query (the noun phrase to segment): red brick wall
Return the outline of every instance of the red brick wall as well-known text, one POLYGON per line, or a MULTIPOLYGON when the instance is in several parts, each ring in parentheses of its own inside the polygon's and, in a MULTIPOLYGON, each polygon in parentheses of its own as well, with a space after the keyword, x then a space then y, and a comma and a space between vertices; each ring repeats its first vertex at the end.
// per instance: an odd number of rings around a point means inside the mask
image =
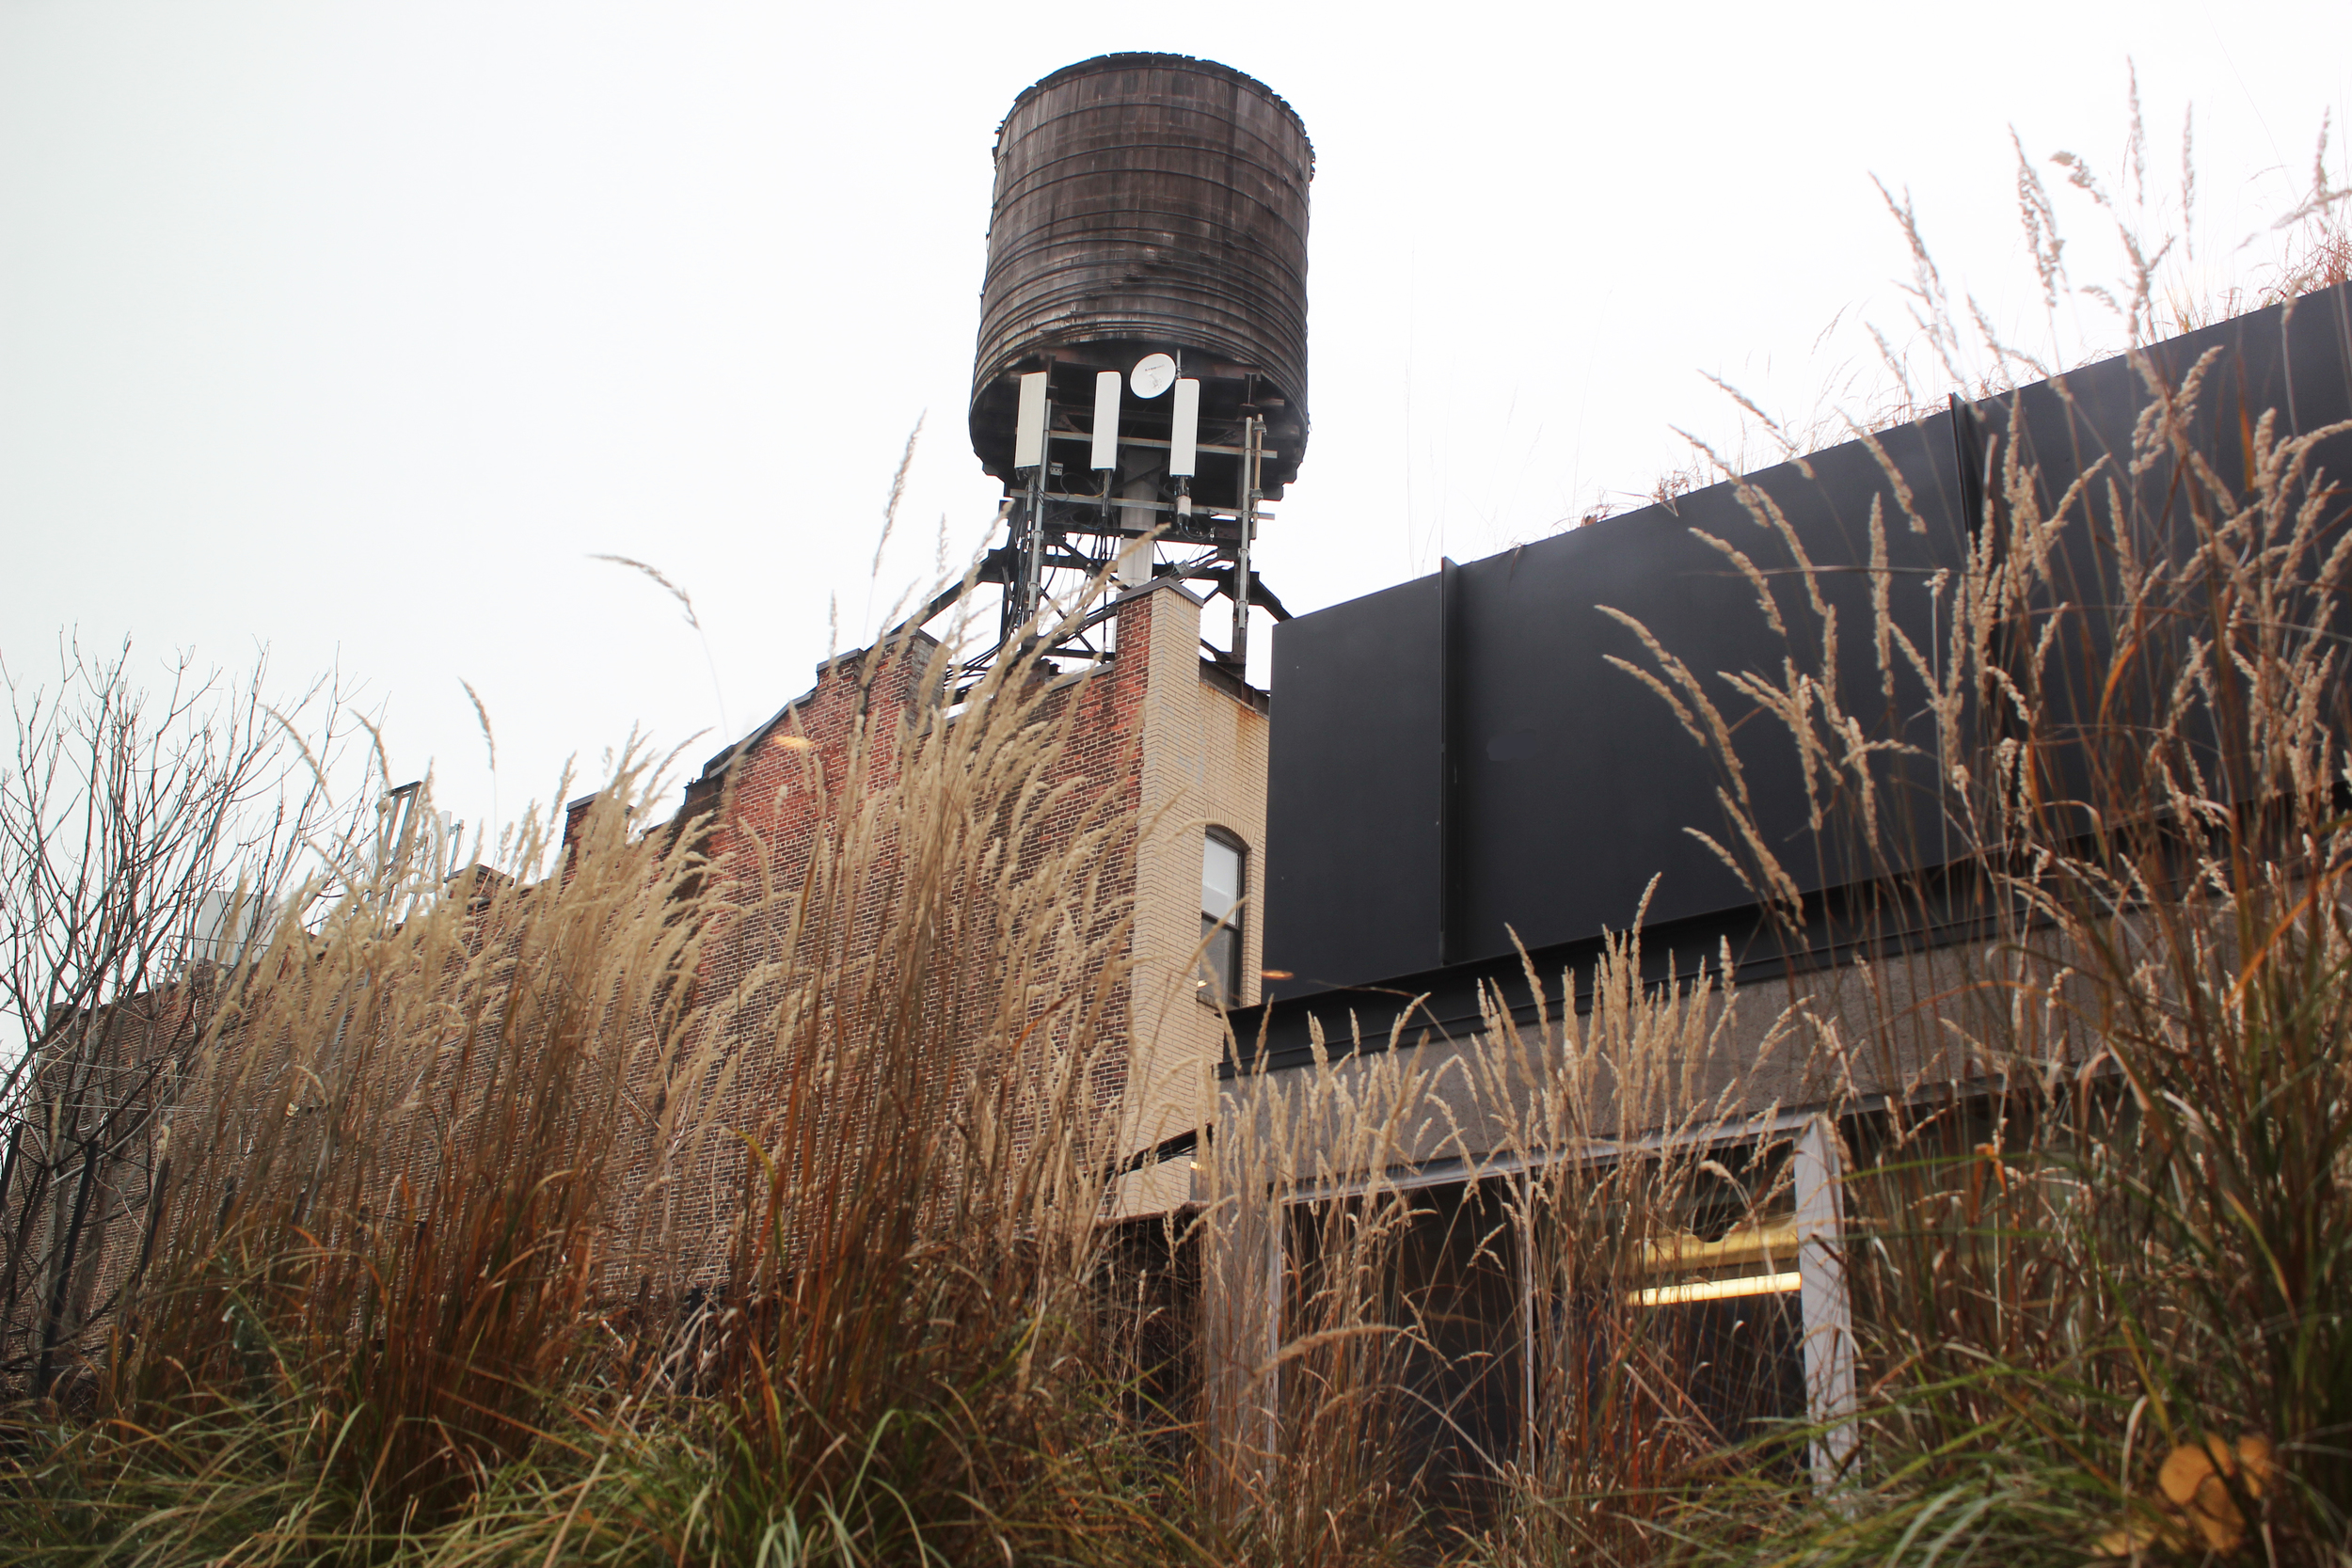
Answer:
MULTIPOLYGON (((903 897, 906 846, 883 840, 845 877, 825 835, 899 784, 908 748, 945 732, 935 644, 921 637, 898 648, 848 657, 821 670, 817 685, 690 786, 678 819, 655 832, 693 833, 708 863, 699 880, 711 918, 691 966, 691 1023, 675 1042, 656 1039, 650 1024, 626 1025, 629 1079, 614 1161, 620 1202, 606 1275, 609 1289, 663 1294, 720 1278, 747 1205, 748 1139, 766 1140, 797 1071, 768 1011, 809 968, 811 932, 793 924, 795 909, 821 905, 830 961, 907 962, 878 936, 903 897)), ((993 1026, 992 1049, 1064 1050, 1074 1009, 1049 1012, 1046 991, 1087 993, 1086 1030, 1115 1047, 1087 1057, 1083 1094, 1109 1141, 1128 1082, 1139 827, 1146 803, 1146 715, 1153 679, 1198 701, 1197 606, 1167 583, 1130 596, 1117 610, 1117 658, 1084 674, 1053 677, 1027 694, 1052 746, 1024 801, 995 801, 996 813, 1030 812, 1013 844, 1020 896, 1005 906, 969 897, 948 907, 956 924, 935 942, 913 1028, 938 1054, 940 1072, 969 1062, 993 1026), (997 1027, 999 998, 1025 977, 994 974, 983 961, 1010 921, 1066 921, 1074 907, 1093 924, 1058 952, 1083 952, 1084 966, 1034 980, 1033 1017, 997 1027), (1085 880, 1084 898, 1038 885, 1041 866, 1085 880), (1057 856, 1083 842, 1082 863, 1058 867, 1057 856)), ((136 1255, 141 1235, 142 1194, 111 1190, 103 1240, 77 1266, 76 1307, 97 1306, 136 1255)), ((372 1126, 388 1180, 437 1158, 411 1115, 372 1126)), ((591 797, 566 814, 566 884, 598 833, 585 831, 600 803, 591 797)), ((478 944, 470 934, 443 961, 461 967, 478 944)), ((1171 926, 1188 950, 1192 916, 1171 926)), ((619 844, 619 825, 607 819, 602 843, 619 844)), ((1029 1134, 1017 1118, 1002 1131, 1015 1141, 1029 1134)), ((501 1013, 494 1007, 484 1022, 485 1046, 501 1013)), ((861 1085, 827 1090, 853 1102, 861 1085)))
MULTIPOLYGON (((880 843, 842 887, 822 885, 841 865, 820 842, 865 799, 899 785, 903 750, 940 719, 935 646, 924 638, 901 648, 855 654, 821 670, 818 684, 688 789, 689 811, 708 811, 699 841, 710 863, 707 891, 717 909, 694 976, 706 1059, 690 1083, 637 1085, 649 1109, 682 1092, 698 1100, 678 1121, 700 1129, 692 1144, 663 1140, 649 1119, 621 1185, 635 1208, 622 1227, 642 1237, 644 1251, 614 1283, 673 1289, 710 1281, 747 1207, 745 1136, 766 1142, 795 1070, 769 1013, 791 984, 775 967, 828 962, 790 923, 796 906, 813 902, 836 942, 864 942, 889 919, 905 847, 880 843)), ((1134 893, 1142 724, 1151 661, 1138 656, 1032 690, 1035 719, 1054 729, 1056 751, 1037 782, 1044 800, 1017 846, 1025 871, 1045 863, 1075 834, 1108 822, 1091 901, 1098 932, 1113 939, 1076 983, 1105 990, 1096 1023, 1123 1046, 1129 1024, 1123 946, 1134 893)), ((976 1049, 971 1020, 991 1017, 994 978, 943 948, 940 967, 956 971, 924 989, 923 1035, 937 1042, 943 1073, 958 1053, 976 1049)), ((1104 1119, 1105 1137, 1126 1082, 1124 1050, 1107 1050, 1092 1060, 1086 1092, 1104 1119)), ((1162 592, 1144 592, 1118 610, 1117 646, 1143 650, 1162 592)), ((990 913, 965 911, 958 942, 986 944, 990 913)))

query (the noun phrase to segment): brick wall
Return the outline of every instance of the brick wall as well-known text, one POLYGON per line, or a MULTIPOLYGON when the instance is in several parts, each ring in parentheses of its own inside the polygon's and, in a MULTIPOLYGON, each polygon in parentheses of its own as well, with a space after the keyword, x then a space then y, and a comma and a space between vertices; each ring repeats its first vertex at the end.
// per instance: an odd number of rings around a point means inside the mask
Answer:
MULTIPOLYGON (((1200 602, 1172 581, 1132 594, 1118 609, 1114 657, 1105 668, 1058 678, 1041 697, 1040 717, 1067 725, 1046 780, 1054 801, 1029 828, 1025 853, 1034 860, 1104 813, 1114 821, 1097 895, 1099 919, 1132 917, 1131 977, 1101 1016, 1129 1047, 1098 1061, 1089 1091, 1125 1156, 1197 1127, 1210 1103, 1211 1072, 1223 1044, 1223 1017, 1196 989, 1201 832, 1214 823, 1248 846, 1244 998, 1254 996, 1258 966, 1266 726, 1262 695, 1212 671, 1200 657, 1200 602)), ((713 863, 711 893, 729 910, 706 942, 695 981, 703 1004, 725 1014, 718 1064, 687 1091, 706 1097, 694 1122, 758 1137, 792 1077, 766 1009, 779 998, 778 981, 762 977, 796 939, 778 923, 822 858, 814 841, 848 796, 883 790, 899 780, 900 750, 939 715, 929 640, 857 654, 824 668, 817 685, 690 784, 683 816, 712 812, 704 845, 713 863)), ((629 1153, 637 1169, 623 1185, 660 1211, 632 1217, 659 1251, 706 1276, 744 1208, 744 1155, 739 1138, 706 1136, 693 1150, 664 1147, 651 1134, 629 1153)), ((1190 1197, 1189 1162, 1178 1159, 1122 1180, 1115 1203, 1123 1215, 1160 1212, 1190 1197)), ((882 921, 896 870, 885 853, 866 868, 855 896, 838 892, 831 918, 837 927, 882 921)), ((944 1053, 966 1048, 960 1020, 933 1020, 944 1053)), ((644 1085, 648 1100, 678 1090, 644 1085)))
MULTIPOLYGON (((716 1279, 746 1206, 747 1136, 761 1138, 794 1078, 768 1006, 785 994, 798 941, 789 912, 837 862, 818 842, 857 800, 878 797, 899 780, 906 747, 947 721, 936 685, 936 644, 919 637, 896 648, 853 655, 824 667, 815 687, 704 770, 661 834, 696 831, 708 860, 701 889, 722 912, 707 928, 691 970, 698 1028, 674 1045, 654 1039, 649 1022, 604 1023, 628 1035, 626 1107, 613 1154, 621 1200, 607 1288, 666 1292, 716 1279)), ((1259 969, 1266 727, 1263 697, 1201 661, 1199 602, 1173 581, 1131 592, 1118 606, 1111 662, 1028 693, 1060 737, 1039 781, 1041 804, 1018 839, 1025 863, 1044 867, 1083 835, 1095 928, 1081 935, 1098 996, 1090 1027, 1120 1046, 1094 1058, 1083 1088, 1111 1154, 1122 1158, 1200 1126, 1224 1037, 1223 1016, 1196 988, 1201 834, 1212 824, 1237 835, 1248 847, 1243 998, 1254 997, 1259 969)), ((967 910, 939 964, 956 974, 923 990, 923 1038, 940 1041, 942 1072, 964 1050, 1003 977, 975 970, 993 920, 1057 920, 1080 900, 1058 900, 1032 881, 1033 900, 1010 911, 967 910)), ((143 1248, 146 1171, 125 1169, 96 1183, 89 1237, 73 1262, 68 1332, 106 1303, 143 1248)), ((884 844, 829 893, 834 933, 854 947, 901 893, 897 846, 884 844)), ((589 798, 568 811, 564 880, 574 881, 587 853, 614 853, 638 834, 613 802, 589 798)), ((1190 1161, 1177 1157, 1121 1180, 1114 1205, 1126 1217, 1163 1212, 1190 1197, 1190 1161)), ((433 1141, 399 1117, 372 1130, 384 1149, 380 1179, 423 1176, 433 1141)), ((6 1217, 29 1239, 61 1200, 55 1189, 33 1195, 16 1170, 6 1217)), ((32 1325, 23 1301, 0 1335, 22 1356, 32 1325)), ((139 1064, 156 1055, 156 1020, 141 1020, 139 1064)), ((183 1004, 175 1004, 174 1052, 193 1037, 183 1004)), ((446 961, 461 969, 479 943, 469 930, 446 961)), ((486 1046, 501 1013, 496 1007, 481 1021, 486 1046)))
POLYGON ((168 1137, 161 1120, 175 1074, 183 1069, 215 1005, 213 972, 202 969, 172 987, 84 1011, 61 1012, 35 1051, 40 1059, 0 1164, 0 1383, 20 1388, 35 1372, 61 1372, 77 1354, 87 1325, 107 1319, 149 1239, 148 1210, 168 1137))
MULTIPOLYGON (((1238 836, 1246 848, 1241 1002, 1256 1000, 1262 946, 1267 724, 1263 695, 1216 671, 1200 657, 1200 603, 1171 584, 1161 591, 1148 650, 1122 643, 1122 656, 1149 665, 1138 768, 1138 863, 1131 1001, 1135 1047, 1128 1144, 1143 1149, 1199 1126, 1210 1113, 1214 1069, 1225 1044, 1225 1017, 1198 986, 1196 959, 1200 942, 1202 839, 1210 826, 1238 836)), ((1131 1215, 1164 1211, 1191 1197, 1189 1161, 1178 1160, 1139 1173, 1121 1186, 1120 1207, 1131 1215)))

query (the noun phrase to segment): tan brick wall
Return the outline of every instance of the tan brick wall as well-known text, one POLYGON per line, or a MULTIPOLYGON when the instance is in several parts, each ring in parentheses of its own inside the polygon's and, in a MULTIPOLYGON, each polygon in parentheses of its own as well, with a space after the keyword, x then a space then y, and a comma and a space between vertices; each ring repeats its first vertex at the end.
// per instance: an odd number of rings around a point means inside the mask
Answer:
MULTIPOLYGON (((1172 584, 1156 594, 1149 650, 1122 646, 1120 657, 1149 662, 1142 718, 1135 953, 1130 1010, 1136 1038, 1127 1142, 1138 1150, 1200 1126, 1210 1111, 1214 1070, 1227 1036, 1224 1015, 1199 994, 1194 960, 1200 942, 1201 844, 1206 828, 1216 825, 1238 836, 1246 847, 1242 1001, 1256 1000, 1262 948, 1267 719, 1259 705, 1207 672, 1200 655, 1200 604, 1172 584)), ((1129 1214, 1164 1211, 1190 1196, 1190 1162, 1178 1160, 1137 1174, 1121 1187, 1120 1207, 1129 1214)))

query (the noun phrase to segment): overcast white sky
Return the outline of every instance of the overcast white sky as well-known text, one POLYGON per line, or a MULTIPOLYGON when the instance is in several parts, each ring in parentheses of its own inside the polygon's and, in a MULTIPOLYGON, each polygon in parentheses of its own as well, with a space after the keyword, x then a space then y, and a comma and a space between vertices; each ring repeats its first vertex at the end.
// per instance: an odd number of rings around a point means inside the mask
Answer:
MULTIPOLYGON (((1313 441, 1260 561, 1293 609, 1312 609, 1532 537, 1689 459, 1674 425, 1733 441, 1739 421, 1707 372, 1798 418, 1865 358, 1864 321, 1903 339, 1905 250, 1870 182, 1909 188, 1943 270, 2028 340, 2039 319, 2015 218, 2009 127, 2038 158, 2066 148, 2112 171, 2123 155, 2127 56, 2137 61, 2160 185, 2176 190, 2183 110, 2196 105, 2201 260, 2208 273, 2260 271, 2260 249, 2230 256, 2304 189, 2322 115, 2352 104, 2352 11, 2331 4, 1619 5, 887 6, 0 0, 0 651, 13 672, 41 670, 60 631, 240 665, 265 642, 282 682, 335 665, 385 718, 396 777, 436 769, 442 801, 482 821, 492 784, 463 677, 490 707, 507 814, 638 727, 700 759, 809 686, 837 594, 842 646, 865 641, 895 594, 930 575, 941 517, 956 562, 982 543, 994 500, 962 431, 997 121, 1022 87, 1060 65, 1120 48, 1195 53, 1257 74, 1298 108, 1318 149, 1311 256, 1313 441), (899 530, 869 587, 882 498, 917 416, 928 420, 899 530), (709 652, 650 582, 588 559, 602 551, 648 560, 693 594, 709 652)), ((2072 204, 2077 272, 2099 276, 2099 225, 2072 204)))

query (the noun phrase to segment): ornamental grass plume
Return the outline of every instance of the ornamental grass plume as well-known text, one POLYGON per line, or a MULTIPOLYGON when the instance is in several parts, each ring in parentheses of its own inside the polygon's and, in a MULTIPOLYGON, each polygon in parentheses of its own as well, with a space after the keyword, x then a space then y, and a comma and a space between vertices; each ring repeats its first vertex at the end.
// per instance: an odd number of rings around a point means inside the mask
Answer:
POLYGON ((404 843, 348 879, 322 921, 289 921, 221 982, 229 1001, 171 1084, 168 1164, 113 1338, 89 1353, 83 1406, 22 1405, 7 1535, 25 1554, 336 1561, 436 1551, 736 1560, 783 1549, 834 1560, 947 1560, 1162 1529, 1117 1487, 1116 1375, 1101 1360, 1101 1223, 1126 1040, 1111 1024, 1125 990, 1126 879, 1134 829, 1063 764, 1073 696, 1009 656, 952 711, 946 648, 914 638, 868 655, 859 677, 943 694, 909 710, 864 705, 848 736, 789 749, 811 823, 786 880, 771 843, 717 844, 709 818, 657 820, 657 770, 632 755, 570 825, 542 816, 508 850, 535 879, 472 867, 450 879, 404 843), (714 987, 703 960, 716 941, 752 961, 714 987), (732 1224, 688 1223, 714 1188, 732 1224))
MULTIPOLYGON (((1853 1465, 1836 1508, 1791 1511, 1735 1556, 1855 1562, 1964 1549, 2034 1559, 2262 1550, 2271 1561, 2332 1561, 2352 1541, 2352 1025, 2341 979, 2352 952, 2344 889, 2352 770, 2343 647, 2351 543, 2340 478, 2327 467, 2352 425, 2290 430, 2278 410, 2213 418, 2229 369, 2220 347, 2183 364, 2142 345, 2127 356, 2145 399, 2127 449, 2082 453, 2080 480, 2054 488, 2025 436, 2022 398, 2005 397, 1982 455, 1982 499, 1962 564, 1940 580, 1940 642, 1914 642, 1873 587, 1873 624, 1841 632, 1876 645, 1869 689, 1840 660, 1829 575, 1802 558, 1773 500, 1744 479, 1732 481, 1755 521, 1797 553, 1781 576, 1750 575, 1788 651, 1779 669, 1694 673, 1653 645, 1652 686, 1692 708, 1721 704, 1725 718, 1692 732, 1726 780, 1724 851, 1797 944, 1809 915, 1783 858, 1796 852, 1862 866, 1867 1006, 1830 1014, 1790 992, 1803 1026, 1850 1057, 1898 1063, 1938 1051, 1960 1069, 1851 1120, 1848 1262, 1860 1341, 1853 1465), (1817 833, 1796 846, 1770 843, 1738 786, 1731 725, 1766 723, 1799 759, 1817 833), (1964 933, 1933 953, 1904 933, 1964 933), (1919 723, 1881 700, 1917 692, 1919 723)), ((1869 521, 1874 562, 1888 533, 1928 528, 1890 462, 1888 492, 1869 521)), ((2114 299, 2152 296, 2147 269, 2114 299)), ((1717 1523, 1733 1539, 1755 1527, 1727 1513, 1717 1523)), ((2340 294, 2299 307, 2341 312, 2340 294)))
MULTIPOLYGON (((1487 987, 1469 1025, 1407 1006, 1383 1039, 1333 1030, 1295 1070, 1249 1065, 1217 1089, 1189 1202, 1149 1233, 1116 1227, 1137 826, 1073 758, 1089 675, 1053 676, 1015 648, 959 690, 955 649, 904 635, 836 665, 849 720, 819 734, 783 721, 765 764, 670 814, 656 762, 632 752, 577 816, 534 815, 490 867, 457 868, 363 816, 332 839, 317 896, 203 982, 217 1004, 162 1079, 146 1205, 75 1266, 124 1283, 121 1306, 12 1396, 0 1436, 0 1560, 48 1562, 1495 1564, 2249 1559, 2329 1564, 2352 1548, 2352 718, 2343 703, 2347 528, 2328 431, 2206 420, 2224 365, 2173 367, 2135 341, 2147 411, 2128 443, 2052 495, 2009 400, 1982 454, 1980 502, 1924 644, 1890 609, 1891 541, 1926 523, 1896 475, 1868 520, 1866 615, 1747 481, 1730 480, 1785 562, 1723 549, 1787 657, 1718 672, 1651 637, 1628 662, 1722 775, 1724 820, 1703 824, 1793 955, 1809 941, 1804 856, 1846 868, 1859 939, 1834 973, 1742 985, 1732 952, 1667 972, 1636 908, 1588 965, 1487 987), (1807 832, 1773 837, 1746 786, 1768 736, 1805 791, 1807 832), (1851 1319, 1824 1338, 1802 1283, 1828 1278, 1851 1319)), ((1930 291, 1937 352, 1955 356, 1973 322, 1930 291)), ((2106 296, 2153 333, 2153 270, 2106 296)))

